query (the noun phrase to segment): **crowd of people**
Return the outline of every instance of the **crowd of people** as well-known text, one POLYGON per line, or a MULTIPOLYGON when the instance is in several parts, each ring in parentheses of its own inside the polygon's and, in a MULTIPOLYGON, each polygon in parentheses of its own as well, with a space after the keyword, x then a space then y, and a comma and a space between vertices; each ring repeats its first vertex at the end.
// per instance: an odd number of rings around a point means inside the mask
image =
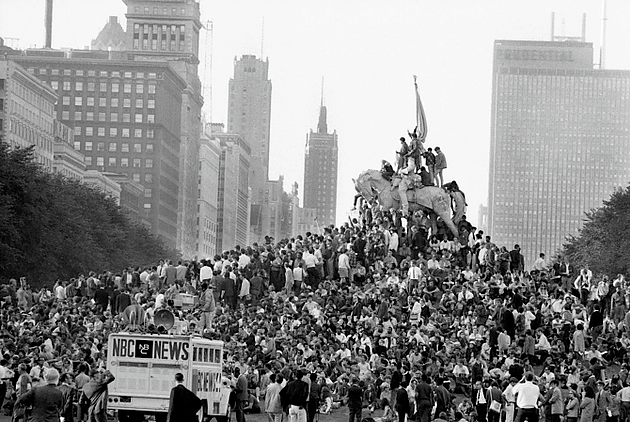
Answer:
POLYGON ((399 217, 363 203, 360 217, 337 227, 326 227, 323 233, 236 247, 210 259, 172 263, 164 260, 151 266, 84 274, 33 290, 27 279, 12 279, 1 288, 0 406, 16 420, 23 420, 30 400, 28 394, 37 385, 60 385, 66 401, 65 420, 106 417, 106 403, 89 400, 113 381, 106 371, 107 334, 125 329, 130 322, 150 328, 157 309, 172 309, 182 333, 194 333, 225 341, 225 375, 234 380, 236 421, 244 422, 246 410, 266 412, 274 422, 287 410, 292 420, 312 422, 317 414, 336 413, 347 406, 350 422, 370 418, 382 420, 520 422, 525 419, 576 422, 625 422, 630 415, 628 356, 630 321, 628 283, 622 275, 613 280, 584 268, 577 271, 568 263, 537 261, 530 272, 517 245, 509 250, 462 219, 456 239, 442 223, 433 234, 421 225, 411 225, 408 233, 399 217), (180 306, 182 294, 199 296, 195 307, 180 306))

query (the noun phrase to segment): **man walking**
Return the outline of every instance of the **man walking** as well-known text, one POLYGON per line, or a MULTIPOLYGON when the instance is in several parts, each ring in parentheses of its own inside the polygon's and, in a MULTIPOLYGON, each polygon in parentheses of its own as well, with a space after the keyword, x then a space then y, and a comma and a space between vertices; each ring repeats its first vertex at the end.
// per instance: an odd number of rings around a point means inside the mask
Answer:
POLYGON ((198 420, 197 414, 202 405, 202 401, 191 391, 183 385, 184 377, 182 373, 176 373, 175 376, 176 386, 172 388, 170 396, 169 407, 167 418, 167 422, 197 422, 198 420))

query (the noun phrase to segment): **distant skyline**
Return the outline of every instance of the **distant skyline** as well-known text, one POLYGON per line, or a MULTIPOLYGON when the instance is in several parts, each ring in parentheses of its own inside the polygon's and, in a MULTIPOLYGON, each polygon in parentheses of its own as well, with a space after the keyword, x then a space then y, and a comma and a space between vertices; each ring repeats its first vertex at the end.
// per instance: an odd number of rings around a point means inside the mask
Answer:
MULTIPOLYGON (((551 12, 555 12, 555 35, 580 36, 583 12, 587 13, 587 39, 599 52, 601 0, 540 0, 520 1, 490 0, 437 2, 428 0, 398 0, 390 1, 356 0, 307 2, 251 0, 201 0, 202 22, 213 21, 212 121, 227 123, 228 83, 233 74, 233 59, 248 53, 261 57, 262 26, 264 21, 263 59, 269 57, 269 78, 273 84, 271 122, 270 179, 284 174, 287 188, 295 181, 299 182, 302 201, 305 133, 316 128, 320 105, 321 77, 325 77, 324 102, 328 110, 328 127, 339 134, 339 162, 337 224, 346 220, 346 213, 352 206, 354 191, 351 179, 367 168, 379 168, 381 159, 394 160, 399 138, 415 125, 415 107, 412 74, 418 75, 418 84, 428 121, 427 146, 440 146, 449 160, 444 178, 457 181, 467 197, 469 221, 477 222, 477 206, 487 200, 493 41, 497 39, 522 40, 551 40, 551 12)), ((125 6, 122 0, 55 0, 52 48, 85 48, 112 16, 118 16, 125 27, 125 6)), ((19 48, 40 47, 44 44, 44 0, 22 0, 18 2, 5 1, 0 19, 0 37, 20 38, 19 48)), ((610 69, 630 69, 630 9, 627 0, 608 0, 606 67, 610 69)), ((201 34, 200 76, 206 84, 210 78, 204 77, 206 32, 201 34)))

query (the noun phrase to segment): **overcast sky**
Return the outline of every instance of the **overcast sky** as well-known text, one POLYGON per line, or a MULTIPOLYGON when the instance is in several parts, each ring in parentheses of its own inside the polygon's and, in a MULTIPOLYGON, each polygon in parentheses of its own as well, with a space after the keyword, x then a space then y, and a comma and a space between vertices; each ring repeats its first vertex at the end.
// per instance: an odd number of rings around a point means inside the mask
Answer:
MULTIPOLYGON (((264 20, 264 57, 269 57, 272 91, 270 179, 283 173, 287 192, 294 180, 299 183, 302 196, 305 139, 308 130, 316 128, 320 103, 321 79, 325 77, 325 103, 328 108, 328 127, 337 131, 339 138, 338 222, 346 219, 346 212, 351 208, 354 191, 351 179, 367 168, 379 168, 381 159, 394 160, 399 137, 415 126, 415 105, 412 74, 416 74, 428 122, 427 146, 440 146, 447 157, 446 180, 456 180, 467 196, 470 220, 476 223, 478 205, 487 203, 488 167, 490 131, 491 77, 493 42, 497 39, 550 40, 551 12, 556 12, 556 35, 581 35, 582 13, 587 13, 587 40, 599 50, 601 25, 601 0, 312 0, 201 0, 202 21, 213 21, 212 75, 204 78, 205 48, 200 52, 200 76, 208 83, 212 81, 212 121, 227 123, 227 84, 233 73, 233 58, 245 54, 260 55, 264 20)), ((118 15, 125 28, 125 6, 122 0, 54 0, 53 48, 82 48, 90 44, 111 15, 118 15)), ((19 38, 19 47, 42 46, 44 39, 44 0, 0 0, 0 36, 19 38)), ((607 43, 607 69, 630 69, 630 2, 626 0, 608 0, 607 43)), ((206 40, 205 31, 202 35, 202 48, 206 40)))

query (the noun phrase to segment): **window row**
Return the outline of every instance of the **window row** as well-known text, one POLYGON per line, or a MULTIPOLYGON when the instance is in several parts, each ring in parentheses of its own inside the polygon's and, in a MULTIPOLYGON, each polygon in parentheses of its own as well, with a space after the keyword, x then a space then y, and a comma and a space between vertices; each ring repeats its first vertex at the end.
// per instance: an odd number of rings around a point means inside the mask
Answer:
MULTIPOLYGON (((73 121, 79 121, 83 120, 87 121, 112 122, 119 122, 128 123, 132 122, 132 117, 131 113, 122 113, 122 116, 117 113, 109 113, 109 121, 107 118, 107 112, 99 112, 97 113, 89 111, 84 113, 80 111, 76 111, 71 114, 69 110, 61 110, 61 119, 66 121, 71 120, 71 116, 73 121), (95 120, 95 114, 98 119, 99 120, 95 120)), ((149 114, 145 115, 141 113, 135 113, 133 116, 133 122, 138 123, 155 123, 155 114, 149 114)))
POLYGON ((120 71, 108 71, 100 70, 102 71, 77 69, 76 70, 70 69, 53 69, 41 68, 36 70, 35 68, 28 68, 28 72, 32 74, 45 75, 49 74, 56 76, 60 75, 67 76, 77 76, 100 77, 129 78, 144 79, 146 74, 147 79, 157 79, 157 73, 153 72, 147 72, 149 73, 142 72, 120 71))
MULTIPOLYGON (((112 83, 100 82, 98 86, 99 92, 106 93, 106 92, 117 93, 121 92, 121 84, 123 93, 130 93, 134 92, 138 94, 143 94, 145 91, 145 84, 136 84, 126 83, 122 84, 116 83, 112 83)), ((85 84, 79 80, 74 83, 74 91, 83 91, 85 86, 88 92, 95 92, 96 88, 96 82, 89 82, 85 84)), ((73 86, 71 81, 61 81, 62 91, 71 91, 73 86)), ((147 85, 147 92, 150 94, 155 94, 157 87, 156 83, 147 85)), ((59 91, 60 81, 51 81, 50 85, 54 90, 59 91)))
MULTIPOLYGON (((74 149, 81 151, 93 151, 95 146, 97 151, 106 151, 106 142, 78 141, 74 141, 74 149)), ((120 144, 120 152, 126 153, 130 152, 139 153, 143 152, 142 143, 134 143, 132 144, 124 142, 120 144), (132 149, 130 151, 130 145, 132 149)), ((114 142, 109 142, 107 145, 107 151, 112 152, 118 152, 118 143, 114 142)), ((146 143, 144 146, 144 153, 154 153, 154 143, 146 143)), ((147 167, 152 167, 152 161, 151 166, 145 165, 147 167)))
MULTIPOLYGON (((76 96, 72 102, 72 97, 68 96, 62 96, 62 105, 69 106, 73 104, 76 106, 83 106, 84 104, 88 106, 96 106, 96 98, 92 97, 86 97, 84 102, 84 98, 80 96, 76 96)), ((145 100, 141 98, 137 98, 133 103, 136 108, 144 108, 145 100)), ((107 107, 107 97, 102 97, 98 99, 98 107, 107 107)), ((128 108, 132 106, 132 98, 124 98, 122 102, 123 107, 128 108)), ((110 98, 110 107, 119 107, 120 103, 119 98, 110 98)), ((147 108, 151 109, 155 109, 155 99, 147 99, 146 104, 147 108)))
MULTIPOLYGON (((93 127, 87 127, 83 128, 80 126, 76 126, 78 127, 74 127, 74 131, 75 135, 82 136, 94 136, 95 132, 93 127)), ((122 138, 126 138, 130 137, 131 132, 131 128, 121 128, 120 133, 122 138)), ((115 127, 109 127, 109 137, 118 137, 119 132, 119 128, 115 127)), ((143 138, 143 129, 133 129, 133 138, 143 138)), ((155 131, 152 129, 148 129, 144 132, 147 139, 154 139, 155 135, 155 131)), ((106 128, 102 127, 98 127, 96 131, 97 136, 102 137, 106 136, 106 128)))
MULTIPOLYGON (((128 168, 130 163, 128 158, 120 158, 120 160, 116 157, 107 157, 107 167, 118 167, 119 162, 121 168, 128 168)), ((105 165, 105 157, 96 157, 96 160, 94 161, 93 157, 87 156, 86 155, 85 160, 86 165, 90 166, 94 164, 101 167, 105 165)), ((141 159, 133 159, 131 163, 134 168, 141 168, 142 166, 141 159)), ((153 168, 153 159, 145 159, 145 168, 153 168)), ((138 179, 133 181, 139 181, 138 179)))

